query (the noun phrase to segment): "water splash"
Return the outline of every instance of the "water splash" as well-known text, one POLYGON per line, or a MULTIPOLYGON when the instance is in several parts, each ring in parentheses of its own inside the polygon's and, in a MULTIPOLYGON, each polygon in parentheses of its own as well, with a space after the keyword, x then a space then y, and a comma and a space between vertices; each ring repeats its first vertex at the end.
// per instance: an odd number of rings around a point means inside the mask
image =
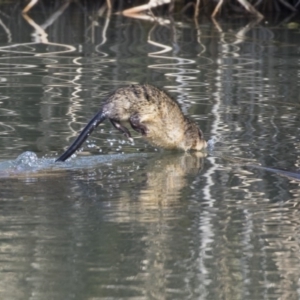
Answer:
POLYGON ((15 161, 15 168, 18 169, 25 169, 35 167, 38 165, 38 157, 35 153, 30 151, 27 151, 19 155, 15 161))
POLYGON ((15 160, 11 160, 5 161, 0 162, 0 178, 3 177, 17 176, 35 174, 40 173, 38 174, 45 175, 54 172, 66 170, 74 170, 81 169, 94 168, 102 164, 113 163, 122 160, 128 160, 130 159, 139 160, 142 158, 149 157, 152 155, 146 153, 128 154, 123 154, 121 153, 109 155, 96 155, 85 157, 78 157, 73 160, 71 159, 65 162, 56 163, 54 158, 45 158, 47 157, 38 158, 37 154, 30 151, 26 151, 18 156, 15 160))
POLYGON ((54 160, 52 159, 47 159, 43 158, 39 159, 35 152, 27 151, 18 156, 15 160, 12 160, 0 162, 0 174, 3 175, 20 173, 25 172, 29 172, 27 171, 33 172, 50 166, 54 160))

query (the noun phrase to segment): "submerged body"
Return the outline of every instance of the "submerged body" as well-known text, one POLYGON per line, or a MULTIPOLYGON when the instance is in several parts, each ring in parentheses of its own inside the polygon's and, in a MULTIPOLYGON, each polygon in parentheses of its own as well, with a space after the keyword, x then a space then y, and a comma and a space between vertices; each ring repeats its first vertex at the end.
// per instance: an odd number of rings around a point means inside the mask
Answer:
POLYGON ((259 169, 270 172, 275 173, 279 175, 287 177, 291 179, 300 180, 300 173, 298 172, 285 171, 285 170, 278 169, 267 167, 252 165, 247 165, 247 167, 259 169))
POLYGON ((195 150, 199 151, 206 147, 206 142, 204 139, 202 131, 198 128, 197 124, 184 116, 178 103, 171 98, 163 91, 153 86, 145 84, 146 85, 132 85, 118 89, 107 98, 101 109, 86 126, 74 142, 56 161, 64 161, 69 157, 77 150, 96 127, 107 118, 110 120, 114 127, 123 133, 131 140, 131 135, 128 129, 120 123, 129 122, 134 130, 142 134, 142 136, 152 144, 163 148, 170 149, 195 150))

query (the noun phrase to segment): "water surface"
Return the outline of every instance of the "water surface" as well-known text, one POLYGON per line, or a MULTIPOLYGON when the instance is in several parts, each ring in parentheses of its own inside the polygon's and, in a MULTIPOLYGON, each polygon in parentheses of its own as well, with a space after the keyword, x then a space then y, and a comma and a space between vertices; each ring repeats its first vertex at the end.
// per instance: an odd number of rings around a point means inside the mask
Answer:
MULTIPOLYGON (((0 299, 294 299, 299 299, 299 247, 299 180, 246 165, 264 166, 294 171, 299 169, 299 113, 299 75, 300 31, 287 25, 296 18, 288 20, 252 22, 246 18, 213 22, 203 18, 196 21, 187 17, 163 18, 156 22, 97 13, 95 8, 81 9, 73 3, 56 18, 52 17, 60 7, 49 7, 41 13, 37 7, 25 18, 16 10, 10 20, 1 15, 0 57, 0 299), (137 134, 133 145, 107 122, 95 131, 79 154, 65 163, 54 164, 54 160, 67 147, 113 89, 128 84, 145 82, 162 87, 178 100, 184 111, 195 119, 210 142, 210 147, 205 155, 166 152, 148 145, 137 134), (24 151, 30 151, 38 155, 24 160, 24 151)), ((13 8, 7 4, 3 9, 9 16, 13 8)))

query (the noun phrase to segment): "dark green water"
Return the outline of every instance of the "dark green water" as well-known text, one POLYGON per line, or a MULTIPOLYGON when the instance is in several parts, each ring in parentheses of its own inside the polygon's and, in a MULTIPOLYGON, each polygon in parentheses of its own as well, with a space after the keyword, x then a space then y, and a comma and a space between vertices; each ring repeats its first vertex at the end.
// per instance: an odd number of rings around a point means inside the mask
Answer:
POLYGON ((17 8, 3 5, 0 25, 0 299, 293 299, 300 299, 300 244, 299 181, 256 168, 244 167, 245 163, 295 171, 300 169, 300 143, 299 139, 300 117, 300 34, 299 27, 289 25, 297 19, 253 23, 245 18, 215 23, 204 19, 195 20, 187 18, 161 19, 161 23, 118 16, 98 15, 95 9, 84 9, 74 3, 55 18, 56 7, 41 11, 36 7, 25 19, 17 8), (163 87, 179 101, 185 113, 193 117, 202 129, 210 145, 206 156, 169 152, 153 148, 136 135, 132 145, 108 123, 100 126, 85 145, 81 154, 66 163, 55 165, 54 160, 67 147, 113 89, 127 84, 144 82, 163 87), (39 158, 25 161, 24 151, 35 152, 39 158), (23 152, 23 159, 15 160, 23 152))

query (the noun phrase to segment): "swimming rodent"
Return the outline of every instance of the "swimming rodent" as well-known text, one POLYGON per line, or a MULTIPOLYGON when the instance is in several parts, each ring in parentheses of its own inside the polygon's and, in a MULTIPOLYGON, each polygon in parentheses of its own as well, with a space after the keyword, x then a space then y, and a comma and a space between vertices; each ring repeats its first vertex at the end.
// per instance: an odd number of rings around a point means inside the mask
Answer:
POLYGON ((152 144, 163 148, 170 149, 195 150, 199 151, 206 148, 206 142, 201 131, 195 122, 186 117, 182 112, 179 104, 163 91, 151 85, 146 84, 142 85, 132 85, 118 89, 109 95, 99 112, 90 121, 71 145, 56 161, 64 161, 70 157, 82 144, 97 126, 107 118, 115 128, 122 132, 126 137, 132 140, 130 132, 121 122, 129 122, 132 128, 136 131, 142 134, 142 136, 152 144))
POLYGON ((270 172, 275 173, 279 175, 287 177, 291 179, 298 180, 299 182, 300 178, 300 174, 299 172, 295 172, 278 169, 274 168, 266 167, 255 165, 245 165, 245 167, 248 167, 257 169, 261 169, 261 170, 270 172))
POLYGON ((274 173, 278 175, 284 176, 289 178, 292 179, 300 181, 300 172, 298 171, 299 172, 288 171, 280 169, 253 164, 253 161, 251 162, 246 159, 241 158, 237 157, 231 157, 223 156, 224 159, 230 161, 236 165, 240 167, 250 168, 259 169, 265 171, 274 173))

